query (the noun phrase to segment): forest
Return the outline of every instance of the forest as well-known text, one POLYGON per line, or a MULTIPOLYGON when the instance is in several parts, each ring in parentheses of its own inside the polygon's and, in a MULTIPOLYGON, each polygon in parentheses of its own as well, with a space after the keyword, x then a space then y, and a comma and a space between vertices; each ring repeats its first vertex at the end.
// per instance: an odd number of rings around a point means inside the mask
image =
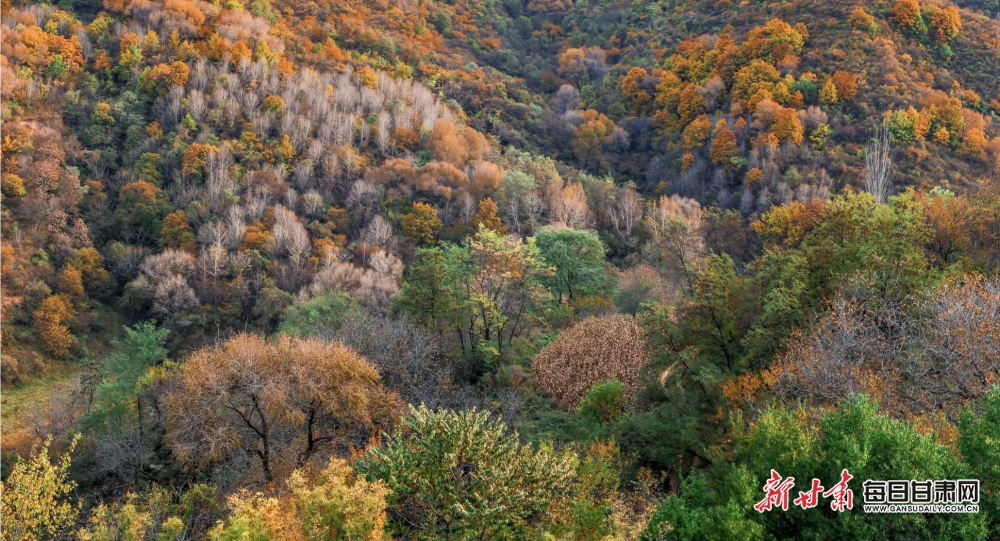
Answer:
POLYGON ((0 22, 0 539, 16 541, 363 541, 1000 540, 1000 2, 994 0, 238 0, 1 0, 0 22), (870 512, 877 480, 918 484, 977 481, 975 498, 933 501, 977 504, 974 512, 870 512))

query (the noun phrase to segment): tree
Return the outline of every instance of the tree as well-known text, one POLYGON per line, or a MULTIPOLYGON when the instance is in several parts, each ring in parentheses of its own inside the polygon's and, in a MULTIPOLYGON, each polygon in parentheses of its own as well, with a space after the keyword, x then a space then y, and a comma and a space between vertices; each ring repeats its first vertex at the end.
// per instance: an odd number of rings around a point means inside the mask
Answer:
POLYGON ((235 448, 257 458, 264 480, 272 482, 276 475, 287 474, 293 466, 302 467, 315 455, 325 449, 343 450, 366 440, 373 430, 390 425, 398 407, 396 395, 381 388, 378 374, 367 362, 339 344, 310 339, 282 337, 272 344, 257 335, 240 334, 218 346, 198 350, 182 364, 163 400, 167 410, 168 439, 176 455, 185 462, 202 466, 227 457, 235 448))
POLYGON ((80 271, 85 290, 90 296, 102 298, 110 294, 112 290, 116 285, 113 278, 104 266, 105 258, 95 247, 85 247, 78 250, 73 261, 73 266, 80 271))
POLYGON ((949 5, 943 8, 938 8, 934 10, 931 18, 931 27, 935 34, 935 39, 940 43, 947 43, 957 37, 962 27, 961 18, 957 6, 953 5, 949 5))
POLYGON ((181 249, 193 252, 197 245, 197 240, 187 218, 186 213, 182 210, 177 210, 165 216, 162 223, 163 224, 159 232, 159 243, 161 247, 176 249, 181 249))
POLYGON ((724 128, 717 133, 710 149, 710 156, 714 164, 731 171, 739 168, 735 159, 739 157, 739 149, 736 138, 735 133, 727 128, 724 128))
POLYGON ((649 362, 643 332, 633 316, 614 315, 596 318, 589 318, 560 334, 557 340, 543 349, 532 361, 532 377, 536 385, 554 397, 563 409, 575 409, 594 384, 614 379, 622 383, 627 388, 629 397, 634 396, 640 385, 639 375, 649 362))
POLYGON ((155 241, 163 226, 163 220, 170 211, 171 207, 169 200, 160 188, 148 182, 140 180, 125 185, 119 192, 119 199, 118 206, 115 211, 115 217, 122 225, 126 232, 147 243, 155 241))
POLYGON ((66 325, 76 317, 76 312, 70 298, 63 294, 49 296, 44 299, 33 314, 34 319, 33 328, 47 351, 55 357, 64 357, 68 355, 70 347, 74 344, 74 339, 66 325))
POLYGON ((335 328, 345 321, 349 314, 358 309, 357 301, 342 291, 331 290, 316 296, 306 301, 291 305, 284 309, 279 327, 275 333, 296 337, 307 337, 315 333, 321 325, 335 328))
POLYGON ((443 247, 419 248, 414 255, 414 260, 407 268, 407 274, 400 293, 396 300, 397 305, 412 318, 419 323, 428 327, 441 328, 443 319, 452 315, 458 301, 456 291, 449 279, 452 250, 450 245, 443 247))
POLYGON ((142 404, 140 400, 141 381, 147 376, 149 369, 166 361, 169 354, 163 345, 170 331, 166 329, 157 329, 153 321, 138 323, 131 328, 125 327, 125 340, 121 341, 116 339, 112 343, 116 351, 105 359, 102 380, 96 389, 94 406, 89 409, 84 421, 84 426, 94 427, 107 424, 109 419, 121 421, 133 417, 141 424, 143 420, 142 404))
POLYGON ((575 458, 571 453, 557 453, 545 448, 535 451, 530 444, 519 444, 516 434, 510 434, 500 421, 491 421, 488 412, 441 410, 434 412, 421 405, 419 409, 411 406, 409 415, 403 419, 401 428, 386 436, 382 445, 370 447, 356 467, 371 480, 381 480, 390 491, 388 502, 400 515, 392 524, 399 533, 425 539, 483 540, 525 536, 529 519, 546 511, 552 500, 567 490, 574 474, 573 462, 575 458))
POLYGON ((590 231, 565 228, 554 228, 546 226, 539 230, 536 235, 536 245, 543 260, 554 268, 554 272, 545 284, 559 303, 571 303, 578 297, 606 294, 610 287, 608 275, 605 270, 605 250, 603 244, 596 234, 590 231))
POLYGON ((878 295, 887 295, 898 298, 916 290, 930 281, 929 265, 923 249, 932 234, 921 209, 914 201, 912 194, 903 194, 889 198, 888 204, 881 204, 870 194, 852 191, 836 197, 831 203, 803 205, 796 203, 773 209, 751 225, 764 241, 765 248, 785 251, 805 257, 809 276, 807 290, 811 305, 834 297, 838 284, 850 278, 857 287, 863 285, 878 295))
POLYGON ((648 76, 646 70, 640 67, 632 67, 622 80, 621 85, 622 96, 631 103, 631 108, 636 115, 642 115, 650 104, 652 97, 648 91, 644 88, 644 83, 648 76))
POLYGON ((545 265, 533 240, 523 241, 513 236, 501 236, 481 226, 475 237, 467 237, 464 245, 444 244, 441 248, 419 249, 410 275, 403 286, 399 303, 414 319, 437 328, 442 332, 453 332, 464 355, 470 360, 481 360, 502 354, 535 316, 537 309, 550 298, 542 282, 551 275, 551 269, 545 265))
POLYGON ((929 514, 875 514, 857 513, 862 497, 861 481, 901 479, 966 479, 971 473, 968 467, 934 434, 921 434, 914 426, 879 413, 877 402, 862 396, 840 403, 835 410, 809 411, 775 408, 766 410, 747 428, 738 420, 733 423, 733 464, 722 462, 686 478, 678 495, 667 498, 651 519, 643 539, 656 539, 668 530, 672 539, 751 539, 802 538, 828 540, 859 538, 891 539, 899 535, 921 540, 952 538, 987 540, 989 527, 985 513, 957 515, 929 514), (854 510, 842 514, 790 505, 788 511, 758 513, 752 506, 764 496, 761 489, 771 470, 796 481, 791 493, 806 490, 811 479, 818 478, 827 489, 837 482, 845 467, 854 478, 848 485, 854 492, 854 510))
POLYGON ((251 539, 298 539, 333 541, 371 541, 382 539, 386 515, 386 489, 381 481, 369 482, 359 477, 345 460, 335 457, 315 478, 309 478, 299 470, 293 472, 288 481, 289 495, 281 499, 241 491, 230 498, 229 505, 231 513, 225 522, 219 522, 208 534, 210 539, 217 541, 251 539))
POLYGON ((577 127, 576 137, 573 141, 572 146, 581 168, 595 170, 605 166, 606 160, 601 149, 612 142, 615 123, 604 114, 592 109, 588 109, 583 112, 582 123, 577 127))
POLYGON ((881 203, 885 203, 892 190, 893 164, 892 149, 892 139, 888 128, 884 122, 875 127, 875 133, 866 146, 865 159, 865 189, 881 203))
POLYGON ((958 447, 964 460, 973 472, 971 477, 980 480, 982 493, 981 498, 982 509, 994 527, 1000 523, 1000 491, 996 487, 1000 486, 1000 466, 995 457, 1000 456, 1000 386, 995 386, 976 403, 966 404, 956 422, 959 432, 958 447))
POLYGON ((799 399, 815 405, 832 405, 853 395, 864 393, 878 399, 884 409, 897 417, 942 414, 953 420, 968 401, 980 399, 989 392, 992 380, 1000 377, 1000 325, 991 314, 1000 307, 1000 282, 970 275, 963 284, 946 284, 925 293, 926 299, 878 299, 865 302, 841 298, 835 300, 832 311, 814 324, 810 332, 793 338, 787 349, 763 376, 765 385, 761 390, 769 397, 778 396, 791 400, 799 399), (904 310, 900 303, 916 305, 913 316, 904 310))
POLYGON ((619 190, 616 199, 609 207, 607 211, 608 216, 611 220, 614 234, 629 250, 634 244, 633 232, 642 220, 643 210, 643 202, 640 195, 630 185, 619 190))
POLYGON ((487 198, 480 201, 478 205, 478 212, 473 216, 472 223, 472 227, 477 229, 481 226, 500 235, 506 235, 507 231, 498 215, 498 208, 495 202, 491 198, 487 198))
POLYGON ((438 219, 436 209, 428 204, 421 202, 414 202, 413 207, 413 212, 407 214, 403 217, 402 226, 402 230, 405 235, 420 244, 434 244, 436 233, 442 226, 442 221, 438 219))
POLYGON ((803 140, 803 128, 800 119, 794 110, 789 108, 782 108, 774 115, 774 122, 771 127, 773 135, 783 142, 787 140, 797 145, 803 140))
POLYGON ((823 85, 819 93, 819 100, 821 104, 828 105, 836 104, 838 100, 837 88, 832 79, 827 79, 823 85))
POLYGON ((76 485, 70 478, 71 455, 80 436, 75 436, 63 456, 53 463, 48 455, 51 437, 47 438, 41 450, 32 454, 28 461, 22 460, 14 463, 6 480, 0 484, 0 530, 4 539, 23 541, 60 538, 64 531, 74 524, 79 513, 79 503, 72 502, 70 498, 76 485))
POLYGON ((920 12, 920 8, 918 0, 899 0, 892 9, 892 12, 897 24, 905 28, 909 28, 913 27, 921 16, 920 12))
POLYGON ((848 21, 848 23, 856 27, 867 29, 874 31, 878 28, 875 22, 874 17, 867 12, 862 6, 856 6, 851 12, 848 21))
POLYGON ((844 101, 853 99, 857 94, 857 77, 843 70, 836 70, 830 79, 836 88, 838 101, 844 101))
POLYGON ((81 274, 78 270, 68 264, 62 271, 57 287, 58 291, 70 298, 79 302, 84 297, 84 288, 81 274))
POLYGON ((698 149, 703 146, 705 142, 708 138, 711 132, 712 127, 707 115, 701 115, 689 124, 682 133, 682 144, 685 149, 690 150, 698 149))

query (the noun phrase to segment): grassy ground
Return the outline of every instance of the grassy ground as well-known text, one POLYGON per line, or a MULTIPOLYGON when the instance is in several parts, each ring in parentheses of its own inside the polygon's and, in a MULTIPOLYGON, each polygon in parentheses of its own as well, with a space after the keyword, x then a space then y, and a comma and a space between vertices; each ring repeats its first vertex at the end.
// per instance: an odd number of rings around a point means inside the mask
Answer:
POLYGON ((49 420, 44 415, 50 411, 52 402, 59 402, 62 398, 67 398, 77 383, 78 367, 76 363, 61 363, 51 366, 49 375, 25 385, 0 389, 0 444, 4 453, 15 452, 20 454, 30 450, 31 446, 43 441, 37 432, 44 431, 49 420))

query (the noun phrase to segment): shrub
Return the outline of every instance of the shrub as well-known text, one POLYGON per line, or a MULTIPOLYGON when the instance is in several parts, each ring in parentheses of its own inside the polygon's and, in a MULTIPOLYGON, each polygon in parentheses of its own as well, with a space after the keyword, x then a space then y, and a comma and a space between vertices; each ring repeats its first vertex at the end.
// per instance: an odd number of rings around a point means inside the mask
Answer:
POLYGON ((534 358, 532 366, 532 376, 539 387, 556 398, 563 409, 576 407, 594 383, 615 379, 621 382, 628 391, 628 396, 634 395, 639 385, 639 372, 649 362, 642 331, 633 316, 615 315, 597 318, 588 318, 560 335, 556 341, 545 348, 534 358))
POLYGON ((389 503, 400 515, 397 525, 402 531, 413 530, 418 539, 525 539, 530 518, 545 512, 555 498, 566 492, 573 478, 575 457, 572 453, 556 453, 544 448, 536 452, 531 445, 519 443, 517 435, 509 433, 503 423, 489 420, 488 412, 467 411, 457 412, 445 410, 433 412, 422 405, 419 409, 410 407, 410 415, 403 419, 404 428, 395 432, 382 446, 370 448, 356 467, 370 479, 384 481, 390 490, 389 503))

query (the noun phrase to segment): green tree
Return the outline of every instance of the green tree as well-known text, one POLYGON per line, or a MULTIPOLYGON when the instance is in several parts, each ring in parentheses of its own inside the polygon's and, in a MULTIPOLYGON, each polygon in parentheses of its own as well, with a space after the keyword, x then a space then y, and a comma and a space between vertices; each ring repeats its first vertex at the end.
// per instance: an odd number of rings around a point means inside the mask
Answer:
MULTIPOLYGON (((452 252, 457 249, 452 245, 448 244, 443 247, 420 248, 416 251, 413 262, 407 266, 407 274, 400 293, 396 298, 396 305, 416 321, 428 327, 441 329, 444 318, 452 316, 458 293, 450 280, 451 270, 449 264, 452 260, 452 252)), ((460 253, 455 255, 461 256, 461 248, 457 248, 460 253)))
POLYGON ((710 461, 709 449, 725 435, 725 426, 719 412, 729 408, 720 388, 723 383, 748 371, 766 366, 788 336, 807 320, 806 268, 803 257, 772 253, 750 264, 750 272, 740 275, 729 255, 709 255, 699 267, 692 267, 691 293, 673 306, 655 306, 639 315, 653 356, 653 368, 661 375, 657 383, 649 386, 640 396, 638 412, 622 419, 617 428, 618 439, 626 451, 639 453, 642 459, 659 468, 683 471, 695 463, 710 461))
POLYGON ((797 203, 773 209, 752 225, 763 239, 767 248, 778 252, 798 254, 805 258, 808 275, 808 290, 811 306, 820 306, 848 281, 871 290, 876 294, 902 297, 932 283, 934 277, 924 250, 933 233, 924 216, 923 207, 915 201, 913 191, 889 198, 888 204, 881 204, 869 193, 848 191, 827 204, 805 206, 797 203))
POLYGON ((991 522, 994 534, 991 539, 997 539, 1000 531, 1000 386, 994 386, 977 405, 969 404, 959 417, 957 424, 960 434, 958 445, 963 458, 973 472, 970 478, 979 479, 981 484, 981 509, 991 522))
POLYGON ((571 452, 556 453, 546 447, 536 451, 530 444, 519 444, 517 435, 509 433, 501 422, 490 421, 488 412, 467 411, 455 412, 445 410, 434 412, 422 406, 418 409, 411 406, 409 415, 403 419, 401 428, 387 436, 381 446, 370 448, 356 466, 370 479, 383 481, 390 491, 389 504, 401 516, 391 524, 397 533, 416 536, 421 539, 486 540, 505 538, 524 538, 530 519, 545 512, 553 500, 567 490, 573 478, 575 457, 571 452))
POLYGON ((125 230, 148 243, 155 243, 163 225, 163 220, 171 212, 171 204, 162 190, 153 184, 146 181, 140 180, 125 185, 119 192, 118 206, 115 211, 115 218, 125 230))
POLYGON ((971 473, 949 447, 938 442, 933 434, 923 435, 907 422, 893 420, 878 412, 877 404, 863 395, 841 403, 835 411, 815 412, 782 408, 769 409, 745 430, 737 418, 733 430, 734 448, 731 463, 722 461, 685 479, 679 495, 668 498, 653 516, 644 539, 662 539, 669 524, 669 539, 808 539, 812 540, 879 539, 987 539, 986 514, 867 514, 859 511, 863 490, 860 484, 867 479, 964 479, 971 473), (828 488, 838 482, 844 467, 855 477, 848 485, 854 492, 854 510, 840 513, 831 510, 827 500, 821 498, 820 509, 803 509, 791 505, 787 511, 757 513, 751 505, 764 498, 761 488, 773 469, 782 476, 796 478, 791 497, 807 488, 814 477, 828 488))
POLYGON ((503 236, 481 225, 475 237, 467 237, 464 245, 445 244, 441 248, 419 249, 408 279, 403 286, 399 303, 415 320, 432 325, 441 330, 454 332, 462 350, 468 359, 501 355, 524 329, 550 296, 541 283, 551 275, 551 269, 545 265, 533 240, 522 241, 515 236, 503 236))
POLYGON ((143 414, 140 396, 141 388, 150 368, 166 361, 168 352, 163 345, 170 331, 166 329, 157 329, 153 321, 138 323, 131 328, 125 327, 126 336, 124 340, 114 340, 112 343, 116 351, 105 359, 103 377, 96 390, 96 402, 85 418, 84 425, 93 427, 104 423, 110 418, 122 419, 126 417, 135 418, 141 423, 143 414))
POLYGON ((278 334, 303 337, 315 334, 319 327, 339 327, 350 313, 357 309, 357 302, 345 292, 339 291, 328 291, 302 303, 292 305, 285 308, 282 318, 277 330, 278 334))
POLYGON ((598 236, 593 232, 568 228, 555 229, 546 226, 536 233, 536 244, 543 260, 554 268, 553 274, 545 280, 546 286, 559 303, 571 303, 575 298, 596 295, 609 294, 612 286, 610 278, 605 269, 605 248, 598 236))

